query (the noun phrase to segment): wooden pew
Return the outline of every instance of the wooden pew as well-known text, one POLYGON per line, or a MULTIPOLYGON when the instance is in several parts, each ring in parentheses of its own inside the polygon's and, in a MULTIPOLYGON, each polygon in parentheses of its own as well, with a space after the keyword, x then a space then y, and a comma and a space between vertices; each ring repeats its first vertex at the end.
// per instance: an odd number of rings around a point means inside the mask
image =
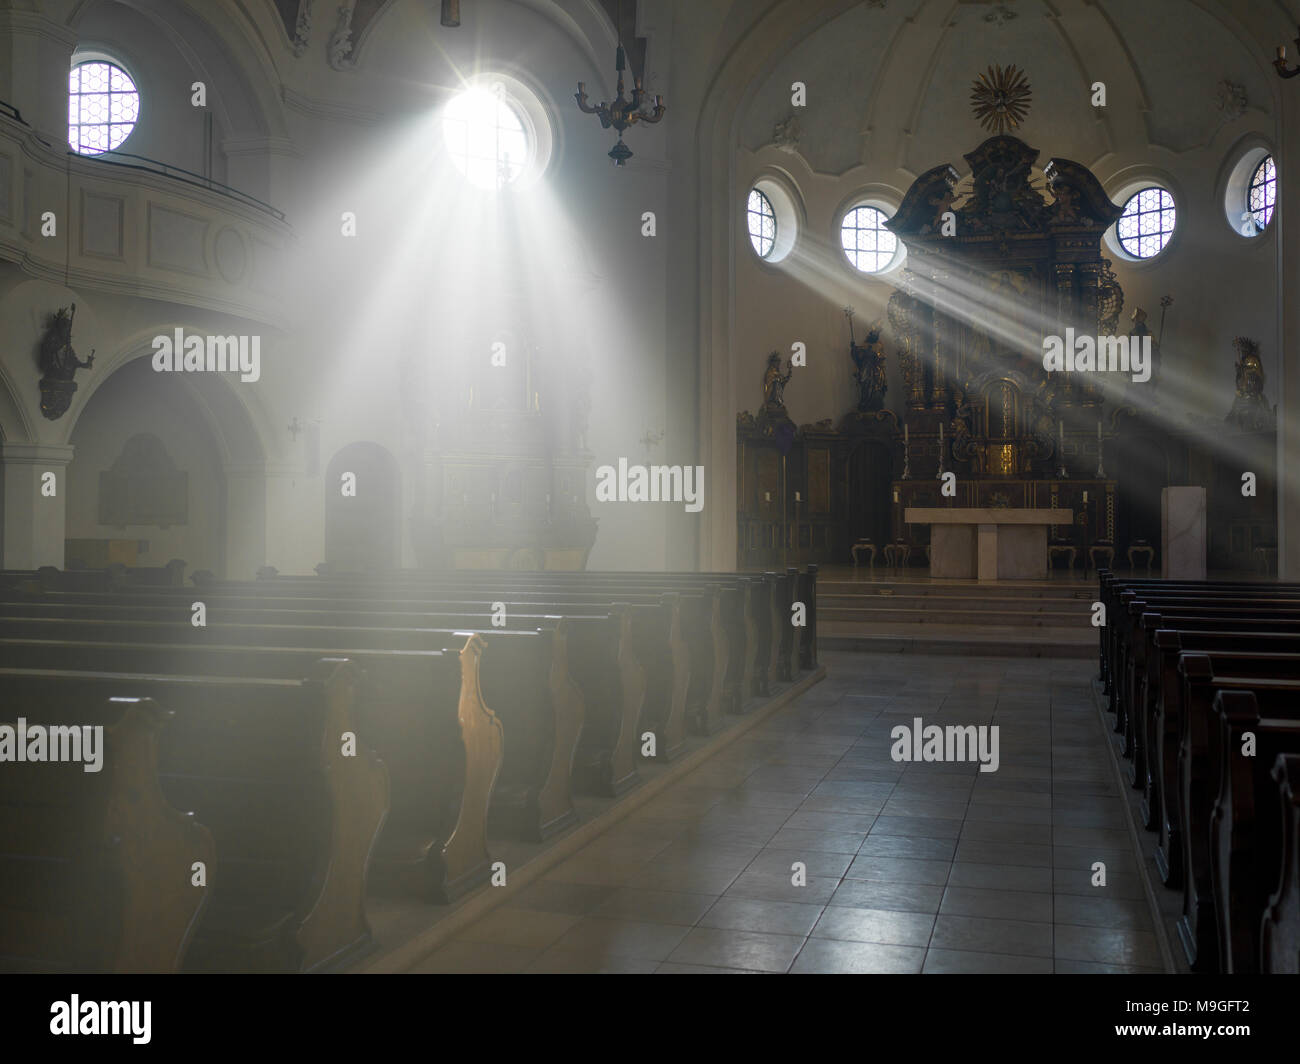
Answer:
POLYGON ((1100 634, 1099 665, 1132 766, 1132 781, 1144 790, 1144 821, 1162 832, 1156 856, 1166 883, 1182 883, 1184 897, 1178 937, 1196 971, 1269 971, 1267 940, 1276 925, 1286 929, 1285 908, 1270 908, 1292 890, 1286 869, 1291 849, 1284 828, 1287 807, 1269 770, 1281 756, 1300 751, 1300 588, 1294 585, 1219 583, 1125 582, 1103 576, 1101 593, 1114 623, 1100 634), (1255 758, 1241 756, 1239 745, 1248 730, 1258 745, 1255 758))
MULTIPOLYGON (((274 680, 185 675, 157 676, 88 668, 86 644, 6 644, 3 687, 24 705, 38 706, 41 714, 78 716, 116 692, 134 689, 169 707, 174 715, 158 739, 158 763, 162 792, 173 807, 190 810, 212 834, 215 854, 207 872, 212 891, 185 959, 188 971, 287 971, 320 969, 350 954, 370 940, 364 907, 366 863, 388 807, 388 780, 384 766, 363 748, 346 757, 342 737, 352 730, 351 712, 356 679, 354 666, 339 659, 316 660, 305 680, 274 680), (13 667, 15 659, 37 667, 13 667)), ((172 872, 187 883, 192 873, 188 865, 172 872)))
POLYGON ((1219 790, 1210 825, 1211 871, 1221 971, 1230 974, 1256 974, 1262 971, 1261 943, 1262 923, 1270 895, 1281 878, 1284 866, 1283 823, 1276 782, 1269 771, 1281 756, 1300 755, 1300 705, 1292 706, 1285 718, 1263 718, 1252 690, 1218 691, 1214 704, 1218 727, 1219 790), (1248 733, 1251 737, 1252 756, 1242 755, 1248 733))
POLYGON ((1269 594, 1294 597, 1300 594, 1300 585, 1274 582, 1247 583, 1224 581, 1169 581, 1157 579, 1121 579, 1110 570, 1098 570, 1099 582, 1098 600, 1105 605, 1108 623, 1098 628, 1100 675, 1106 693, 1113 697, 1114 670, 1110 667, 1116 656, 1116 647, 1122 634, 1126 634, 1122 617, 1115 617, 1120 607, 1120 594, 1125 591, 1134 592, 1136 597, 1145 598, 1152 594, 1164 594, 1189 593, 1197 597, 1213 595, 1269 594))
POLYGON ((1290 654, 1300 652, 1300 623, 1288 630, 1283 622, 1248 619, 1226 622, 1221 618, 1182 617, 1177 619, 1149 613, 1154 628, 1148 633, 1153 647, 1147 653, 1147 669, 1137 712, 1145 721, 1145 737, 1138 748, 1144 751, 1141 808, 1145 827, 1159 832, 1160 840, 1155 852, 1158 869, 1165 886, 1181 887, 1182 863, 1181 836, 1176 798, 1178 751, 1181 739, 1182 693, 1179 658, 1182 651, 1249 651, 1290 654), (1224 631, 1225 623, 1234 623, 1238 630, 1224 631), (1269 630, 1256 632, 1255 625, 1269 630))
POLYGON ((190 815, 169 804, 160 786, 158 764, 159 738, 173 714, 149 698, 111 697, 79 705, 28 699, 0 674, 0 686, 6 691, 6 724, 16 726, 18 717, 40 727, 83 726, 102 727, 101 768, 93 773, 77 762, 19 762, 0 765, 0 970, 122 973, 179 971, 208 897, 208 886, 192 884, 192 864, 214 865, 213 835, 190 815))
MULTIPOLYGON (((328 573, 325 577, 269 575, 254 583, 273 588, 278 593, 297 593, 325 585, 336 591, 391 597, 418 596, 430 588, 470 588, 476 593, 493 586, 523 591, 532 588, 553 588, 573 592, 620 596, 628 592, 698 591, 713 585, 746 589, 753 601, 749 608, 753 621, 762 634, 755 646, 755 670, 746 670, 747 682, 743 697, 764 697, 781 674, 793 672, 792 657, 796 652, 796 644, 786 636, 789 615, 777 614, 784 584, 794 583, 800 574, 770 574, 570 573, 419 571, 406 570, 385 575, 328 573), (786 665, 780 659, 783 652, 788 655, 786 665)), ((810 566, 803 591, 809 617, 807 629, 801 629, 797 653, 808 655, 810 668, 815 666, 815 646, 804 647, 804 635, 815 630, 815 568, 810 566)))
MULTIPOLYGON (((687 725, 688 696, 691 689, 691 648, 684 635, 682 620, 682 596, 673 593, 649 595, 618 594, 615 609, 629 614, 631 624, 621 632, 631 643, 620 650, 618 659, 629 696, 645 686, 638 703, 640 716, 613 734, 615 739, 637 745, 639 735, 648 730, 656 735, 656 757, 667 760, 677 755, 684 745, 687 725), (632 677, 635 662, 644 669, 644 679, 632 677)), ((431 588, 417 594, 413 588, 391 599, 316 598, 320 587, 298 587, 294 596, 276 596, 273 603, 352 608, 363 604, 379 606, 390 612, 399 608, 474 610, 495 607, 498 594, 508 613, 522 605, 530 612, 590 613, 597 607, 609 608, 607 595, 571 596, 588 601, 559 602, 549 593, 508 594, 505 589, 474 595, 465 590, 461 601, 431 588)), ((713 728, 721 725, 724 683, 720 672, 728 667, 729 654, 722 631, 710 623, 720 613, 701 620, 699 658, 706 666, 695 689, 705 703, 697 708, 697 716, 713 728), (702 643, 706 634, 714 643, 702 643)), ((594 757, 616 775, 596 768, 590 774, 603 791, 622 790, 635 781, 634 764, 625 763, 627 751, 617 746, 586 750, 588 763, 594 757)), ((237 600, 225 597, 223 592, 204 591, 203 600, 215 604, 237 600)), ((237 595, 240 606, 259 606, 259 595, 237 595)), ((628 708, 631 697, 620 702, 620 708, 628 708)), ((123 597, 122 602, 147 600, 123 597)), ((330 587, 326 593, 337 594, 339 589, 330 587)), ((685 596, 700 605, 696 596, 685 596)))
MULTIPOLYGON (((638 607, 605 607, 575 604, 564 612, 569 672, 582 697, 584 714, 573 778, 577 790, 604 795, 620 794, 636 782, 639 759, 638 725, 645 705, 646 674, 633 645, 633 614, 638 607)), ((387 602, 355 599, 276 598, 226 594, 202 594, 210 623, 357 627, 434 627, 459 631, 476 630, 497 623, 495 616, 482 613, 496 602, 387 602)), ((0 616, 83 619, 189 622, 194 593, 181 594, 49 594, 0 598, 0 616)), ((553 606, 506 602, 505 627, 510 629, 554 623, 553 606)))
POLYGON ((1281 845, 1278 882, 1268 901, 1261 923, 1261 968, 1265 974, 1300 974, 1300 754, 1279 754, 1271 770, 1280 807, 1281 845))
POLYGON ((346 653, 357 650, 443 650, 463 646, 466 634, 476 631, 485 644, 480 680, 485 700, 502 723, 505 737, 504 756, 494 793, 489 828, 537 842, 575 823, 571 781, 574 758, 585 715, 582 694, 570 677, 568 657, 569 623, 564 617, 534 617, 531 628, 492 629, 490 615, 451 618, 441 627, 343 627, 321 617, 324 623, 283 625, 258 623, 259 614, 251 612, 252 622, 228 623, 213 620, 199 628, 189 622, 122 619, 44 619, 0 609, 0 638, 62 639, 87 642, 310 648, 346 653))
POLYGON ((1213 728, 1213 699, 1222 690, 1248 690, 1258 702, 1260 712, 1272 717, 1283 715, 1300 694, 1300 659, 1287 655, 1260 655, 1219 653, 1184 653, 1179 661, 1183 680, 1183 709, 1178 768, 1180 820, 1183 832, 1183 914, 1177 927, 1188 964, 1196 971, 1216 971, 1220 962, 1212 888, 1210 822, 1218 789, 1218 730, 1213 728))
POLYGON ((1145 599, 1134 599, 1131 592, 1123 592, 1115 656, 1111 666, 1113 673, 1111 704, 1116 716, 1115 731, 1124 735, 1123 754, 1133 760, 1134 768, 1129 781, 1136 787, 1141 787, 1145 769, 1145 751, 1141 746, 1147 730, 1142 684, 1147 678, 1147 660, 1156 623, 1152 616, 1157 614, 1172 621, 1183 617, 1218 618, 1226 624, 1246 612, 1255 617, 1275 618, 1282 622, 1300 620, 1300 604, 1279 603, 1275 598, 1248 593, 1238 596, 1217 593, 1198 599, 1187 596, 1170 597, 1152 591, 1145 599))
MULTIPOLYGON (((487 841, 487 823, 492 791, 502 759, 502 726, 482 699, 478 668, 485 643, 471 634, 460 652, 350 650, 345 654, 338 648, 277 648, 93 643, 0 639, 0 666, 147 674, 292 680, 310 674, 318 659, 347 657, 361 670, 355 708, 347 707, 361 749, 373 749, 381 757, 391 779, 391 808, 375 848, 370 880, 383 889, 415 892, 434 901, 447 902, 487 880, 492 862, 487 841)), ((352 801, 361 815, 373 807, 372 787, 360 781, 352 801)))
MULTIPOLYGON (((259 582, 277 595, 354 595, 391 602, 428 600, 503 599, 556 606, 560 603, 655 605, 674 594, 680 600, 681 618, 677 623, 688 638, 685 649, 692 673, 701 679, 687 685, 697 693, 688 712, 714 730, 721 725, 723 699, 729 695, 737 711, 748 697, 763 697, 769 689, 769 677, 780 671, 779 650, 780 630, 773 622, 772 581, 733 577, 725 592, 742 596, 738 607, 746 612, 741 622, 727 616, 737 606, 719 603, 719 625, 714 625, 712 599, 725 591, 713 583, 691 583, 636 574, 435 573, 411 572, 398 582, 367 579, 357 574, 325 578, 276 576, 259 582), (743 637, 746 654, 740 659, 743 676, 727 675, 729 661, 743 637), (720 684, 713 683, 712 673, 721 668, 720 684)), ((666 629, 652 640, 660 644, 671 638, 666 629)), ((669 750, 680 745, 670 737, 669 750)))
MULTIPOLYGON (((704 602, 698 613, 690 609, 683 610, 683 623, 695 654, 695 632, 704 635, 712 630, 713 597, 723 596, 722 613, 735 609, 725 599, 740 594, 742 588, 769 579, 731 574, 724 576, 680 574, 509 572, 438 572, 404 571, 398 587, 443 593, 455 599, 457 589, 478 595, 495 588, 516 595, 559 595, 570 601, 575 597, 593 596, 596 602, 627 601, 623 595, 661 595, 666 592, 680 593, 688 607, 687 597, 703 596, 704 602)), ((325 578, 277 576, 268 580, 273 587, 302 590, 323 584, 341 591, 352 589, 368 595, 382 594, 396 582, 369 580, 359 574, 342 574, 325 578)), ((728 649, 710 634, 715 654, 722 655, 728 649)), ((705 662, 693 659, 692 672, 711 669, 705 662)), ((776 670, 781 672, 780 649, 772 661, 776 670)), ((731 634, 731 647, 739 646, 739 640, 731 634)), ((753 623, 762 623, 755 612, 752 617, 753 623)))
POLYGON ((1153 590, 1139 594, 1126 589, 1120 593, 1120 608, 1113 618, 1115 630, 1115 648, 1111 666, 1113 672, 1111 706, 1116 716, 1115 731, 1125 735, 1125 756, 1131 753, 1134 730, 1133 711, 1135 682, 1142 674, 1143 663, 1137 659, 1144 646, 1140 638, 1142 617, 1148 612, 1156 611, 1175 617, 1188 613, 1200 616, 1218 616, 1227 620, 1249 613, 1255 616, 1268 616, 1283 620, 1300 619, 1300 598, 1279 597, 1270 593, 1247 591, 1236 594, 1219 591, 1199 596, 1188 593, 1169 593, 1153 590))

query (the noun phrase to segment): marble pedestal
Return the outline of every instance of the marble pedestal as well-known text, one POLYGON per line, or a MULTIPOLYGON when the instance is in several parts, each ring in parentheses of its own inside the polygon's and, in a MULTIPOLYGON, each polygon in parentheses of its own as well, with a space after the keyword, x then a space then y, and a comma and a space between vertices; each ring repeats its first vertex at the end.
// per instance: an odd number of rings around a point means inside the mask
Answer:
POLYGON ((998 579, 1045 579, 1047 574, 1047 530, 1050 525, 1072 525, 1073 511, 1061 509, 918 508, 905 509, 904 520, 908 523, 931 523, 930 573, 932 577, 943 578, 993 580, 998 579))
POLYGON ((1207 569, 1207 545, 1206 524, 1207 496, 1205 487, 1178 486, 1161 489, 1161 546, 1162 578, 1173 580, 1205 580, 1207 569))

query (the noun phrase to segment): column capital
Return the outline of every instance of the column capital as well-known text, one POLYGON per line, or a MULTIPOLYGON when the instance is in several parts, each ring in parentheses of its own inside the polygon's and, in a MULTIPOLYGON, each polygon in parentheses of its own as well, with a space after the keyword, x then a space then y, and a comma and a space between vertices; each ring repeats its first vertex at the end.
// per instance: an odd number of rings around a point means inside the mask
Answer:
POLYGON ((67 465, 72 459, 76 450, 72 445, 34 444, 11 441, 0 443, 0 461, 7 465, 17 465, 22 464, 35 465, 44 464, 67 465))

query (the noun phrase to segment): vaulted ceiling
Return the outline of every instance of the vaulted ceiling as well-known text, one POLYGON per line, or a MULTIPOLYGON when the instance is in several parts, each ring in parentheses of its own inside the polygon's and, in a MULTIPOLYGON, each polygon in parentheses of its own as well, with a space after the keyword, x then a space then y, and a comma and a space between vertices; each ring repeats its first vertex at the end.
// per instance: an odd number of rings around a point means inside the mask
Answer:
POLYGON ((881 154, 896 167, 916 174, 953 155, 954 146, 973 145, 982 135, 970 112, 971 81, 991 64, 1016 65, 1027 73, 1034 93, 1030 113, 1019 135, 1030 142, 1090 163, 1135 140, 1179 154, 1205 145, 1243 109, 1268 117, 1273 108, 1274 77, 1265 54, 1231 13, 1234 5, 1190 0, 898 0, 864 0, 826 19, 827 4, 809 4, 809 30, 783 48, 775 47, 769 71, 758 82, 740 117, 739 144, 754 151, 772 141, 774 127, 792 114, 791 84, 801 80, 809 86, 807 107, 797 111, 801 128, 798 150, 813 170, 836 175, 881 154), (1106 107, 1092 106, 1094 83, 1106 85, 1106 107))

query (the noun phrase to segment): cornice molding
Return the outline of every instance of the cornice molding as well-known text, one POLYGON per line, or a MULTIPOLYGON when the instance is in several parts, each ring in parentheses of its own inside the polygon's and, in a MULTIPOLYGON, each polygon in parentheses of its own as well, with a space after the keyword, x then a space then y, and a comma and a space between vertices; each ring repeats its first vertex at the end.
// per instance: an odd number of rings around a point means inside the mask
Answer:
POLYGON ((282 99, 286 106, 296 112, 315 118, 334 119, 362 124, 374 124, 380 122, 384 116, 379 111, 307 96, 285 85, 282 88, 282 99))

